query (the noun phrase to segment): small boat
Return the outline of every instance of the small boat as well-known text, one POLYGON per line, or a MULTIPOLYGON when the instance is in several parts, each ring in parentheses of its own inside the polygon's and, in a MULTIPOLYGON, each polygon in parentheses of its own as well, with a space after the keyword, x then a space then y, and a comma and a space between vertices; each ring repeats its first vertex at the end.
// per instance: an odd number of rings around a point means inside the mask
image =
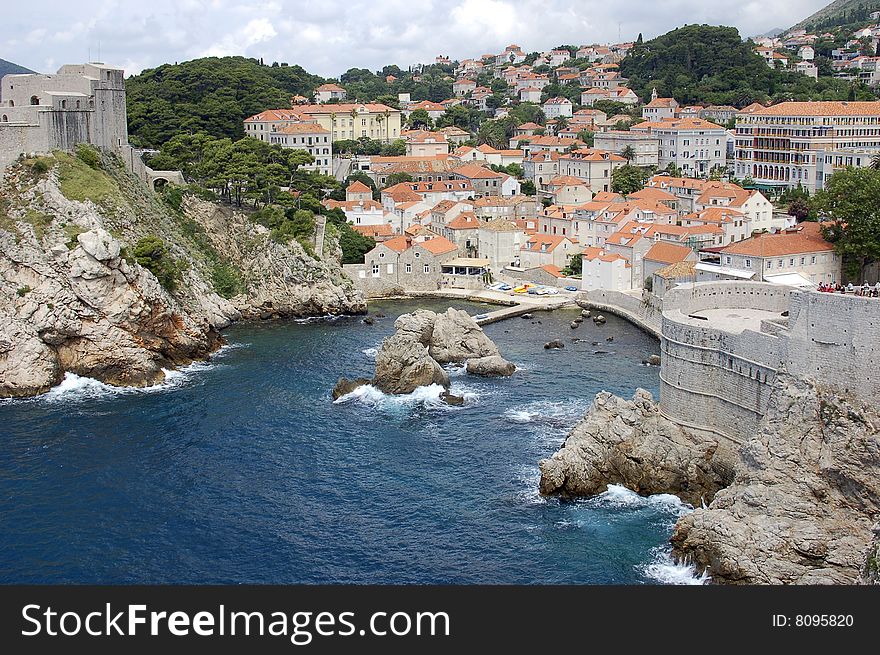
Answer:
POLYGON ((570 286, 563 287, 568 291, 574 292, 578 291, 578 288, 570 285, 570 286))

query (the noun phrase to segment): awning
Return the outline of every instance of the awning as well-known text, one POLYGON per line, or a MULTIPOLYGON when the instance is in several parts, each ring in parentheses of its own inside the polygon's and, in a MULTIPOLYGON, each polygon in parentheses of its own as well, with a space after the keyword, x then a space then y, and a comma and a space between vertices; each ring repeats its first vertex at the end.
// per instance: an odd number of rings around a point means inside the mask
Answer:
POLYGON ((768 275, 764 274, 764 281, 773 284, 798 287, 807 287, 814 288, 818 285, 799 272, 790 272, 784 273, 768 275))
POLYGON ((698 262, 694 268, 698 271, 702 271, 732 278, 747 280, 754 277, 756 271, 750 271, 722 266, 703 262, 698 262))

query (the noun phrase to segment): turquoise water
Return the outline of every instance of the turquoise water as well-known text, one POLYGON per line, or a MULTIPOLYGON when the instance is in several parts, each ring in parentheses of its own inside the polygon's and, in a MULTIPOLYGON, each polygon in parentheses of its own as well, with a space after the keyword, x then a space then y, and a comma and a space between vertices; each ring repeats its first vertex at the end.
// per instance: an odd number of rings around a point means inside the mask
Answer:
MULTIPOLYGON (((369 376, 380 340, 392 332, 394 317, 417 306, 406 301, 371 305, 371 311, 388 314, 369 327, 358 318, 239 325, 225 333, 229 343, 211 362, 192 365, 153 390, 118 390, 75 375, 41 398, 0 402, 0 582, 159 583, 624 583, 693 582, 688 569, 669 562, 667 542, 673 523, 686 508, 672 496, 641 498, 619 487, 593 499, 566 503, 537 495, 538 461, 555 451, 600 389, 629 396, 639 386, 658 392, 658 369, 641 365, 642 358, 659 350, 655 340, 613 316, 600 328, 588 321, 576 331, 569 328, 575 309, 535 315, 535 320, 513 319, 486 327, 486 332, 521 369, 510 379, 486 380, 453 374, 453 391, 467 397, 464 407, 439 404, 436 390, 423 389, 408 397, 387 397, 372 391, 332 404, 329 393, 340 374, 369 376), (542 343, 556 337, 567 341, 564 351, 544 351, 542 343)), ((483 305, 441 302, 419 304, 439 311, 451 304, 475 314, 488 310, 483 305)))

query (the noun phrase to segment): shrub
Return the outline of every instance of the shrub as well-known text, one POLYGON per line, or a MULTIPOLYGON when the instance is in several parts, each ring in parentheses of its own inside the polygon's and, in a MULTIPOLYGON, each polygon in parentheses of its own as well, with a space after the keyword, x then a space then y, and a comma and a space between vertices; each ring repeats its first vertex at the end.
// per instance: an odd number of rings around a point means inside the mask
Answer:
POLYGON ((166 290, 171 291, 175 290, 181 274, 183 267, 175 261, 168 251, 166 244, 158 236, 150 235, 139 240, 132 251, 136 262, 153 273, 159 282, 166 290))
POLYGON ((44 158, 40 158, 35 161, 31 167, 31 171, 38 176, 49 172, 50 166, 44 158))
POLYGON ((86 144, 78 144, 75 150, 77 158, 90 167, 94 169, 100 168, 101 163, 100 156, 96 149, 86 144))
POLYGON ((30 286, 25 285, 25 286, 18 288, 16 293, 19 297, 23 297, 27 294, 33 290, 30 286))
POLYGON ((238 294, 242 289, 242 282, 239 272, 233 267, 227 264, 218 262, 213 267, 211 273, 212 282, 215 290, 220 296, 228 299, 238 294))

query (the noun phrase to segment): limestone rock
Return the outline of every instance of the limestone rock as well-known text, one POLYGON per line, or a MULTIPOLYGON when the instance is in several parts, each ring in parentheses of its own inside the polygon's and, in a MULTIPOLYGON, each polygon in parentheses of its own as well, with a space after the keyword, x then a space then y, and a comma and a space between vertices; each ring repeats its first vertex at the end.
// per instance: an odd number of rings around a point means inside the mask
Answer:
POLYGON ((544 344, 544 349, 557 349, 564 348, 564 344, 561 340, 557 339, 551 341, 544 344))
POLYGON ((409 335, 398 332, 384 341, 376 357, 376 369, 373 384, 383 392, 393 394, 407 394, 422 386, 437 384, 448 387, 450 383, 448 375, 439 364, 429 354, 427 346, 409 335))
POLYGON ((485 334, 482 329, 467 312, 450 308, 444 313, 436 315, 429 348, 431 356, 438 362, 442 364, 499 355, 499 351, 497 347, 485 334))
POLYGON ((679 520, 672 538, 675 555, 690 558, 719 582, 758 584, 853 584, 867 565, 873 536, 871 528, 880 511, 880 417, 874 407, 817 387, 800 379, 783 374, 777 377, 767 411, 757 434, 741 448, 742 463, 733 485, 719 492, 709 508, 697 511, 679 520))
POLYGON ((352 392, 361 386, 367 385, 371 383, 371 380, 364 378, 357 378, 353 380, 350 380, 344 377, 340 377, 332 392, 332 398, 335 400, 352 392))
POLYGON ((447 404, 454 406, 459 406, 463 405, 465 400, 463 396, 454 395, 448 391, 441 392, 440 398, 447 404))
POLYGON ((187 199, 184 208, 188 221, 184 226, 179 215, 170 212, 135 178, 111 158, 104 159, 103 172, 115 184, 113 207, 70 200, 62 194, 54 171, 37 180, 11 166, 0 179, 0 196, 15 199, 3 208, 6 215, 0 229, 0 397, 35 395, 58 383, 66 371, 95 378, 110 384, 140 386, 161 382, 165 370, 205 357, 222 343, 218 331, 243 316, 302 316, 363 312, 366 304, 336 261, 311 259, 297 242, 285 245, 271 241, 268 230, 243 215, 201 200, 187 199), (162 287, 151 272, 124 256, 143 236, 159 235, 183 272, 173 294, 162 287), (211 266, 197 251, 206 247, 223 254, 225 263, 241 272, 245 291, 231 302, 214 291, 211 266), (206 241, 194 244, 192 223, 206 241), (33 225, 33 211, 42 216, 39 231, 33 225))
POLYGON ((560 450, 539 464, 541 473, 540 490, 544 495, 555 494, 569 497, 594 495, 606 491, 608 484, 621 484, 641 494, 674 493, 693 505, 709 502, 724 484, 721 472, 713 463, 718 444, 713 440, 694 437, 660 415, 650 393, 640 388, 629 402, 606 392, 598 393, 587 415, 571 432, 560 450))
POLYGON ((467 362, 467 373, 485 377, 500 377, 512 375, 516 371, 516 366, 499 355, 469 359, 467 362))

